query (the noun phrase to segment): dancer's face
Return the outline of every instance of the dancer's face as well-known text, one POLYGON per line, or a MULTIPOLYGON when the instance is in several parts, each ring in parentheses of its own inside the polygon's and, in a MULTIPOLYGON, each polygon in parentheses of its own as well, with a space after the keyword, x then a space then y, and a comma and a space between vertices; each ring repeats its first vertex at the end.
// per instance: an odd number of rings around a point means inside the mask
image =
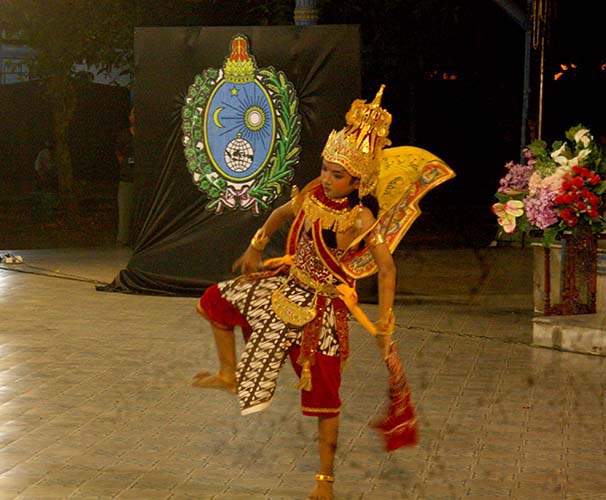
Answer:
POLYGON ((334 199, 346 197, 355 190, 358 189, 359 179, 355 178, 348 173, 341 165, 323 160, 321 172, 321 182, 325 193, 329 198, 334 199))

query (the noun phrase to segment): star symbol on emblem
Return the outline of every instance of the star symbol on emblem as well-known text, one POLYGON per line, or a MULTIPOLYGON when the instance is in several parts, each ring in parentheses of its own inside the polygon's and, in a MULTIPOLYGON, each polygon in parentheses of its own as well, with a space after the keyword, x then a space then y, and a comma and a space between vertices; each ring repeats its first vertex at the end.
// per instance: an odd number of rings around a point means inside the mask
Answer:
POLYGON ((239 89, 235 87, 234 86, 231 90, 232 97, 233 96, 237 96, 238 94, 239 89))

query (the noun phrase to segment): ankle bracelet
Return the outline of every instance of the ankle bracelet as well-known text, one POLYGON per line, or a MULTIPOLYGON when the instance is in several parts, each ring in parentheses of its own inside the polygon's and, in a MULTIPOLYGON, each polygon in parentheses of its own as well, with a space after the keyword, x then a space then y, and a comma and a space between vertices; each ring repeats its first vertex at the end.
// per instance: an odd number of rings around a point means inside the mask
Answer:
POLYGON ((318 473, 319 474, 315 474, 315 477, 316 481, 322 481, 329 482, 331 483, 335 481, 335 477, 331 475, 327 475, 318 473))

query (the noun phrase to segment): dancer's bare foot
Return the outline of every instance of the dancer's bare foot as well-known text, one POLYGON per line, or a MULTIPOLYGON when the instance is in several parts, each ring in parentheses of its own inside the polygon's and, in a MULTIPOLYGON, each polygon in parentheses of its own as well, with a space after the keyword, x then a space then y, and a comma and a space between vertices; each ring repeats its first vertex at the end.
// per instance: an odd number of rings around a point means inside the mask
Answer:
POLYGON ((199 372, 198 372, 192 377, 195 379, 199 379, 208 377, 212 375, 212 373, 204 370, 199 372))
POLYGON ((230 380, 217 373, 217 374, 208 376, 203 378, 197 378, 193 381, 192 386, 201 388, 216 389, 224 390, 228 392, 233 394, 237 393, 237 389, 235 380, 230 380))

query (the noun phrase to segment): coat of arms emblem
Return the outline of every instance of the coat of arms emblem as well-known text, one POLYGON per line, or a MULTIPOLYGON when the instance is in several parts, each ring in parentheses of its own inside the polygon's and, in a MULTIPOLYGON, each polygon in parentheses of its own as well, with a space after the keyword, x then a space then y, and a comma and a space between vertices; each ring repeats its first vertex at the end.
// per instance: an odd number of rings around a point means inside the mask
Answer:
POLYGON ((283 72, 270 67, 258 69, 254 57, 249 52, 249 44, 246 35, 238 34, 231 39, 231 52, 220 69, 208 68, 195 77, 194 83, 189 88, 182 114, 183 143, 188 168, 197 187, 208 195, 207 210, 222 213, 224 209, 251 209, 255 215, 270 208, 273 202, 290 185, 300 153, 299 144, 301 121, 298 111, 298 100, 294 87, 283 72))

